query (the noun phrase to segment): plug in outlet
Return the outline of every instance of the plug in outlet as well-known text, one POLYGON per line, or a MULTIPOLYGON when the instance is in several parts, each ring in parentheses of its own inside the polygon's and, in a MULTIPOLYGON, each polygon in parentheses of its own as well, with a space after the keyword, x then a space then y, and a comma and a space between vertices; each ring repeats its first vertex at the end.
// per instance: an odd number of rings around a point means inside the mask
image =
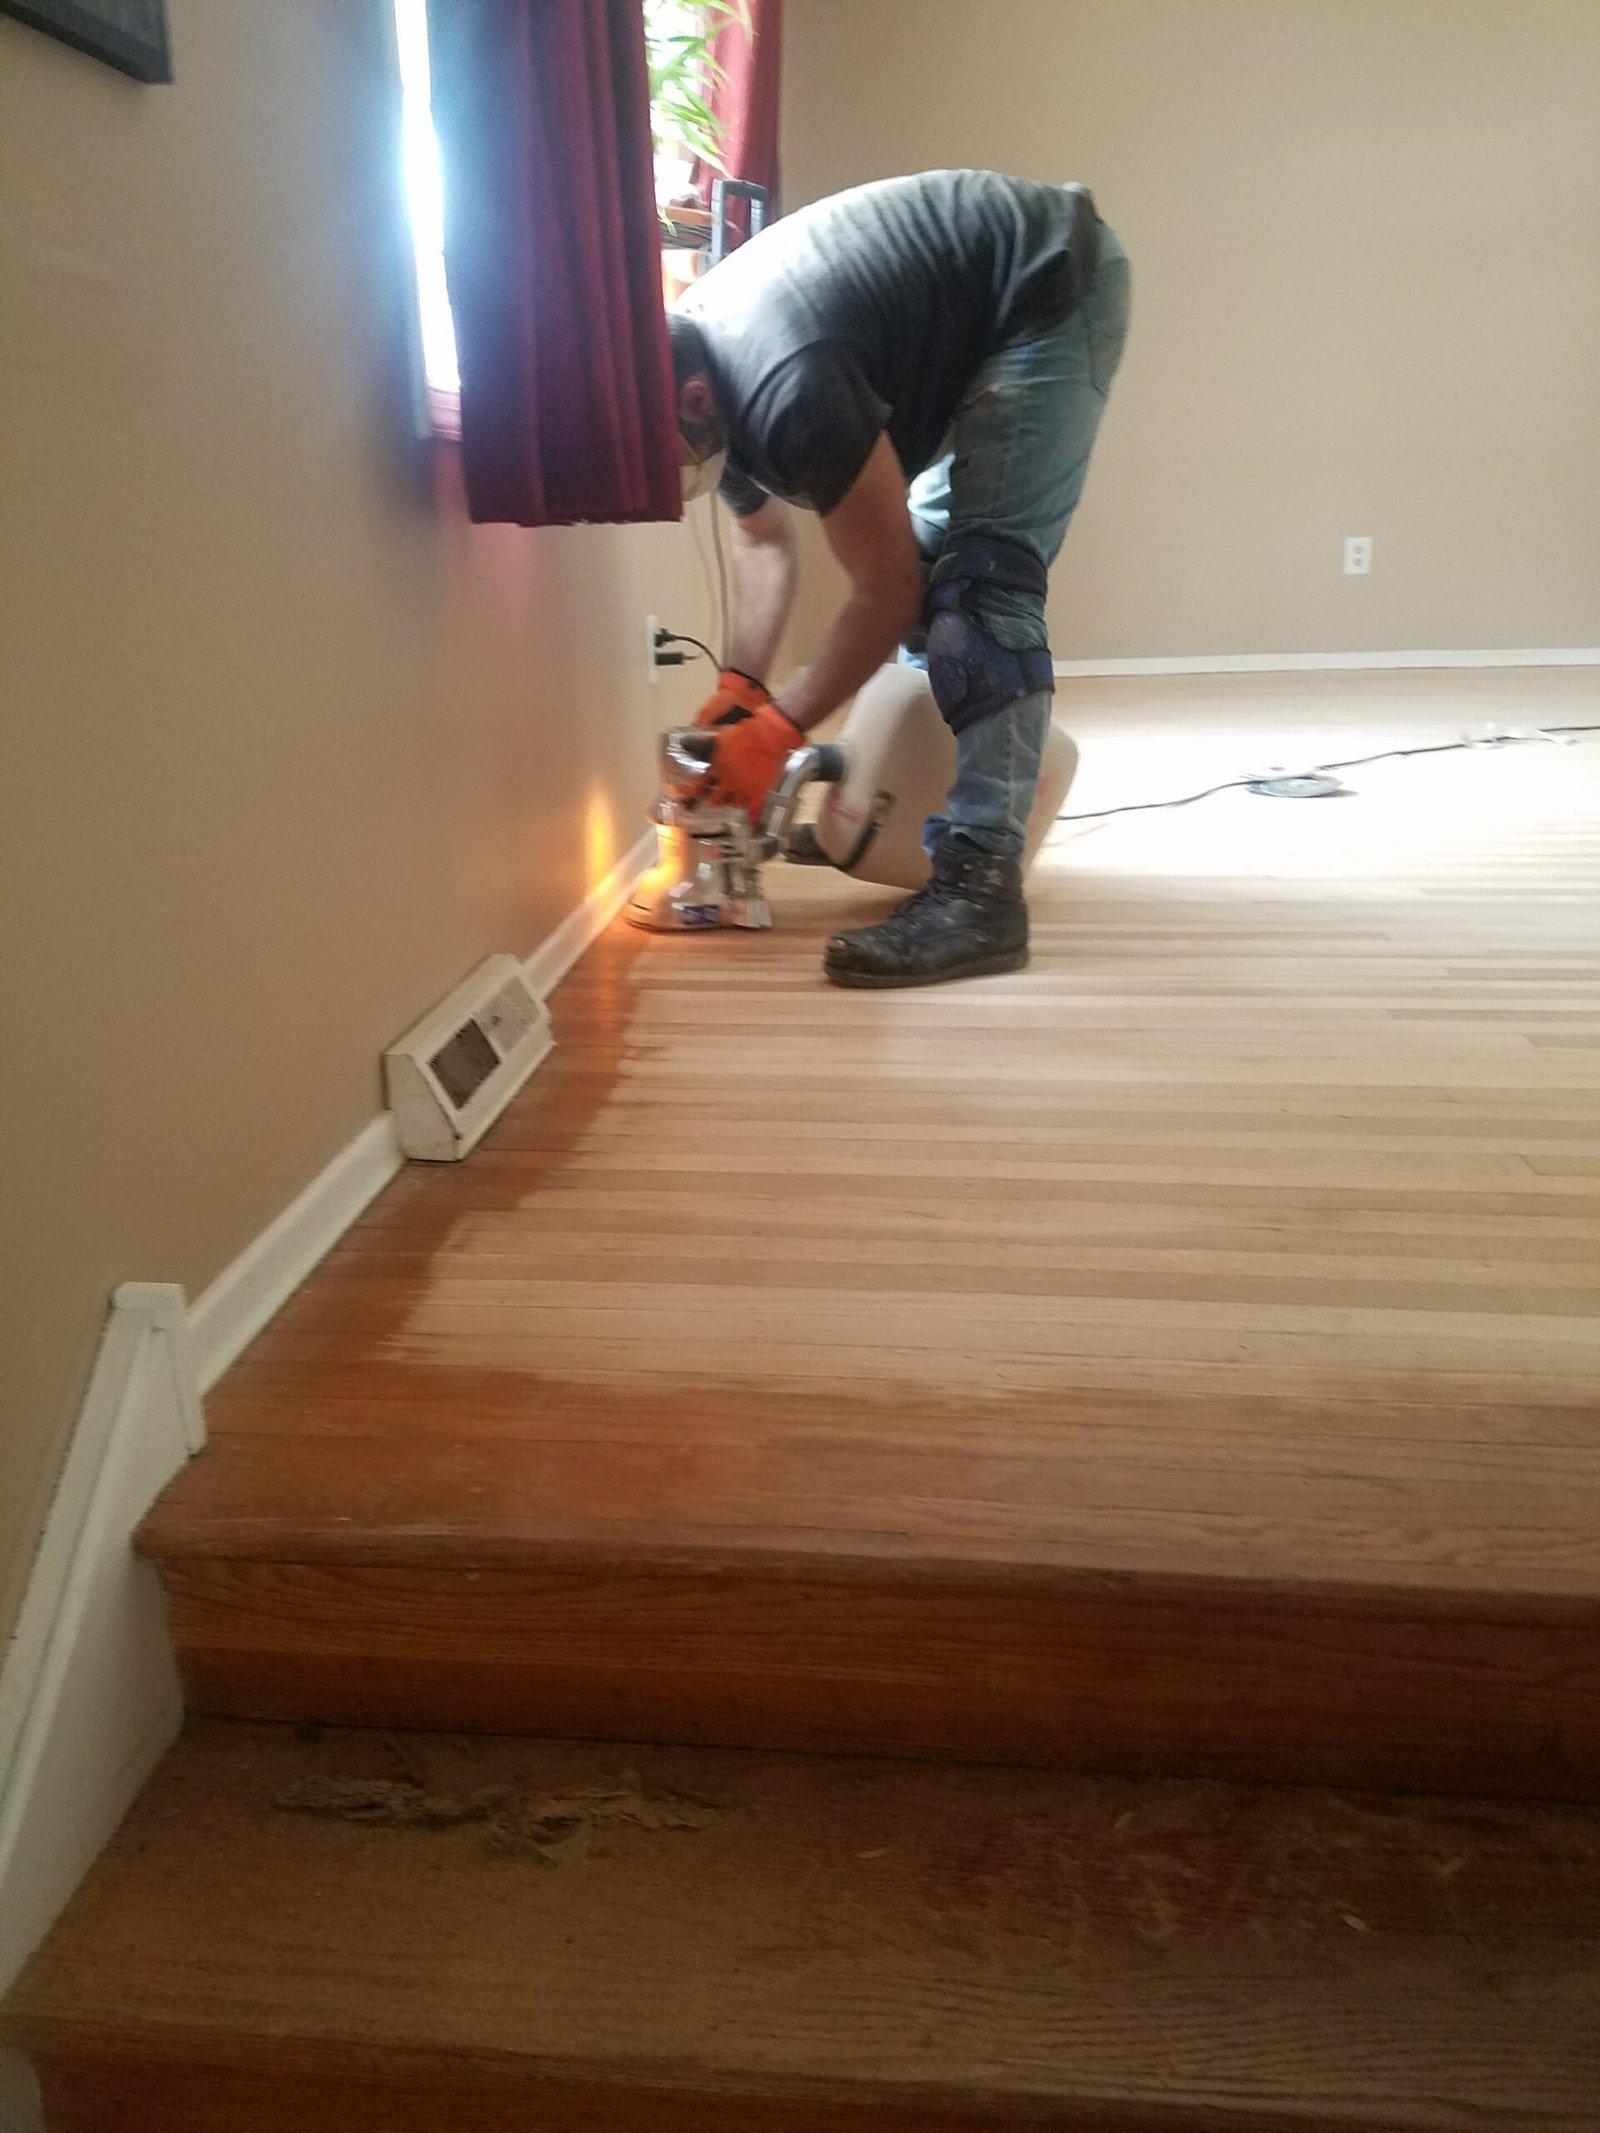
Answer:
POLYGON ((645 654, 650 683, 653 687, 659 684, 660 670, 657 658, 657 639, 660 626, 659 618, 652 614, 646 617, 645 644, 645 654))
POLYGON ((1371 573, 1373 544, 1372 536, 1353 536, 1346 539, 1344 547, 1344 573, 1350 575, 1365 575, 1371 573))

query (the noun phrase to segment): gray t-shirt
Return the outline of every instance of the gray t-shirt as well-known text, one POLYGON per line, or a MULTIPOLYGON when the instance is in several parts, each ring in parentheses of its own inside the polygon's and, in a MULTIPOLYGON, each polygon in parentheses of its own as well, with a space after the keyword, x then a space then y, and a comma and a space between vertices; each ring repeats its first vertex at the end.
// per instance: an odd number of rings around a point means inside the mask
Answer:
POLYGON ((687 291, 679 307, 702 328, 714 386, 730 423, 730 450, 721 494, 743 516, 774 495, 825 514, 839 505, 885 429, 909 479, 935 460, 966 389, 984 360, 1008 341, 1058 325, 1080 302, 1094 271, 1097 221, 1090 193, 982 171, 935 171, 862 185, 785 216, 732 254, 687 291))

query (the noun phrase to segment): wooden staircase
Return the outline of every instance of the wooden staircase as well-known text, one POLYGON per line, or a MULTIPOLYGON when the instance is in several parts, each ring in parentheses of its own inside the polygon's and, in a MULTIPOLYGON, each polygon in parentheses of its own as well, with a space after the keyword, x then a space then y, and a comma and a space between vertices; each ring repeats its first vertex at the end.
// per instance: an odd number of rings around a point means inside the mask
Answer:
POLYGON ((212 1397, 212 1444, 151 1515, 140 1544, 160 1565, 195 1725, 24 1980, 11 2019, 43 2070, 52 2133, 384 2132, 786 2133, 1054 2126, 1106 2133, 1571 2129, 1600 2126, 1600 1811, 1600 1158, 1600 903, 1577 896, 1600 766, 1543 750, 1499 766, 1445 756, 1455 839, 1416 845, 1409 792, 1312 815, 1243 798, 1229 821, 1136 817, 1075 871, 1035 877, 1036 962, 1024 977, 902 999, 828 995, 813 972, 818 935, 872 899, 833 878, 783 881, 783 929, 760 940, 606 941, 557 997, 558 1054, 468 1165, 400 1178, 212 1397))

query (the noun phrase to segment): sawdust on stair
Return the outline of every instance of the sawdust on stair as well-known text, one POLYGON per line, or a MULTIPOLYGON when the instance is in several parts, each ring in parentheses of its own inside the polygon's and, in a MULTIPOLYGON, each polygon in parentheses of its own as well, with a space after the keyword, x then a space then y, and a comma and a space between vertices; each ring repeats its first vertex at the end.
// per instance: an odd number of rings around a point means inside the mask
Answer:
POLYGON ((397 1829, 438 1829, 482 1822, 495 1849, 538 1859, 550 1865, 575 1864, 587 1856, 597 1832, 626 1826, 652 1832, 692 1832, 706 1828, 720 1811, 716 1802, 677 1792, 646 1793, 635 1772, 624 1772, 616 1781, 556 1794, 526 1793, 513 1786, 495 1786, 468 1792, 433 1792, 415 1778, 354 1778, 314 1774, 296 1781, 276 1797, 278 1809, 397 1829))

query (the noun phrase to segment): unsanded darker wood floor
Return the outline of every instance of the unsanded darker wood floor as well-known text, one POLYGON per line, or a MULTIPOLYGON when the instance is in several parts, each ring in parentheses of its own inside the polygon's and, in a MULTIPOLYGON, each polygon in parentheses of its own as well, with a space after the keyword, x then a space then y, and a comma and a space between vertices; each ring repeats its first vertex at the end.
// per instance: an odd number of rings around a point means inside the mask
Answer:
MULTIPOLYGON (((774 869, 772 933, 655 939, 614 928, 558 993, 558 1053, 467 1164, 404 1174, 211 1397, 216 1458, 186 1476, 174 1503, 234 1532, 285 1519, 475 1533, 487 1547, 602 1537, 1018 1561, 1280 1580, 1594 1596, 1600 1580, 1600 736, 1374 763, 1348 772, 1353 797, 1297 803, 1241 793, 1058 829, 1033 876, 1034 962, 1024 975, 920 992, 860 995, 827 988, 817 966, 825 932, 887 908, 885 893, 798 869, 774 869)), ((1070 809, 1176 796, 1245 772, 1442 742, 1485 727, 1600 722, 1600 675, 1559 671, 1069 683, 1057 708, 1084 750, 1070 809)))

